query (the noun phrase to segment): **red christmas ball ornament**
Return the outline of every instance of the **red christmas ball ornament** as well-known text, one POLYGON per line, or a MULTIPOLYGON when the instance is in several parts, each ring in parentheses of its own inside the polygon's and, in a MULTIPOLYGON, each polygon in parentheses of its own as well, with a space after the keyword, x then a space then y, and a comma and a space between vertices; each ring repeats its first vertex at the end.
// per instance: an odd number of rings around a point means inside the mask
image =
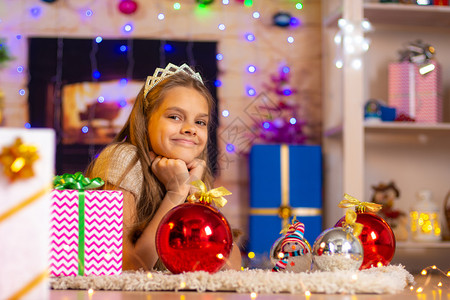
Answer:
POLYGON ((138 4, 133 0, 121 0, 118 6, 119 11, 123 13, 124 14, 128 14, 126 15, 132 14, 137 10, 138 6, 138 4))
POLYGON ((200 203, 186 203, 178 206, 169 211, 160 223, 156 233, 156 246, 159 257, 169 271, 175 274, 194 271, 205 271, 211 273, 217 272, 226 262, 230 255, 232 246, 232 236, 229 224, 223 215, 214 207, 200 203))
MULTIPOLYGON (((396 242, 395 237, 391 228, 386 221, 376 214, 366 210, 378 211, 381 206, 377 207, 374 206, 379 204, 361 202, 350 196, 346 195, 346 199, 351 199, 350 201, 358 201, 358 203, 349 206, 349 201, 343 200, 339 206, 344 207, 356 206, 356 213, 357 215, 356 222, 360 223, 364 226, 359 237, 364 250, 364 255, 363 262, 360 269, 367 269, 373 267, 385 266, 389 264, 395 254, 396 242)), ((335 227, 342 227, 345 220, 345 216, 336 223, 335 227)))

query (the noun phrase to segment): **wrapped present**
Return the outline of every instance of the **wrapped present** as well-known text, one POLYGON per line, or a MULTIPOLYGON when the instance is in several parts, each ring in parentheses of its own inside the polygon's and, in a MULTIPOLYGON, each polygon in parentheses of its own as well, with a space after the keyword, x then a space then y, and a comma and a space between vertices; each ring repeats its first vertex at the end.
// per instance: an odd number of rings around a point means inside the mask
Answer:
POLYGON ((0 299, 47 299, 49 295, 48 288, 48 262, 49 226, 49 207, 54 167, 55 147, 55 135, 52 129, 22 129, 0 128, 0 242, 0 299))
POLYGON ((50 251, 50 271, 53 276, 114 275, 122 273, 122 240, 123 218, 123 196, 121 191, 97 190, 88 190, 103 185, 103 181, 99 177, 91 180, 84 177, 79 173, 73 174, 65 174, 55 178, 55 189, 52 193, 51 210, 50 251))
POLYGON ((389 64, 388 71, 388 99, 389 105, 396 108, 398 114, 405 114, 412 118, 417 122, 434 123, 442 122, 443 112, 442 81, 440 64, 434 61, 430 61, 429 66, 434 69, 423 75, 419 72, 421 66, 417 64, 407 61, 395 63, 389 64))
POLYGON ((250 154, 250 209, 248 250, 258 255, 262 254, 268 257, 272 245, 280 236, 280 231, 291 223, 292 218, 296 216, 305 226, 304 238, 312 242, 322 231, 322 163, 321 146, 280 144, 282 145, 253 145, 250 154))

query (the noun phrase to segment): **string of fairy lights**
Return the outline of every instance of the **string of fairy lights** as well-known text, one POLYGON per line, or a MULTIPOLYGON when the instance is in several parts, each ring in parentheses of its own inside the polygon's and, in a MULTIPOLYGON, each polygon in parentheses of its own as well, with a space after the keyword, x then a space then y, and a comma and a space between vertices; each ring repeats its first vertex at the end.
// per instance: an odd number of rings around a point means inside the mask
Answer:
MULTIPOLYGON (((367 51, 370 41, 354 29, 361 26, 363 32, 371 30, 371 25, 366 19, 360 24, 353 24, 341 18, 338 23, 340 29, 334 38, 337 45, 336 54, 336 67, 341 68, 343 64, 342 57, 342 52, 352 57, 351 67, 360 68, 362 64, 361 56, 363 52, 367 51)), ((220 9, 224 12, 231 5, 243 5, 248 16, 252 21, 247 23, 252 25, 249 30, 243 33, 243 41, 252 44, 254 49, 258 48, 258 30, 260 22, 264 19, 271 18, 273 25, 294 29, 302 24, 301 20, 289 13, 282 12, 269 16, 259 10, 253 1, 245 0, 222 0, 220 9)), ((246 83, 243 92, 246 97, 250 98, 255 97, 263 92, 259 86, 260 67, 257 59, 245 65, 241 75, 246 83)), ((192 6, 180 1, 158 1, 155 21, 164 27, 169 21, 174 12, 187 10, 194 18, 196 14, 192 10, 192 6)), ((96 8, 91 7, 99 0, 81 1, 79 5, 73 6, 71 1, 66 0, 64 4, 70 9, 77 12, 84 23, 97 17, 96 8)), ((100 35, 93 37, 91 58, 92 76, 92 82, 100 81, 102 75, 97 65, 96 51, 101 45, 103 37, 100 35)), ((121 37, 125 37, 131 44, 136 25, 131 14, 120 26, 121 37)), ((29 8, 29 13, 32 18, 38 19, 42 17, 48 8, 46 5, 36 5, 29 8)), ((235 117, 234 112, 227 107, 231 105, 225 101, 221 101, 221 109, 218 115, 223 118, 235 117)), ((166 53, 170 51, 171 45, 165 39, 161 39, 160 61, 164 66, 166 53)), ((229 22, 226 18, 227 13, 222 13, 222 17, 217 20, 217 31, 222 32, 227 30, 229 22)), ((206 1, 198 0, 198 9, 208 12, 213 1, 206 1)), ((123 45, 120 50, 127 53, 128 61, 132 65, 132 45, 123 45)), ((286 30, 286 43, 295 44, 294 30, 286 30)), ((302 3, 298 1, 291 1, 291 9, 300 10, 304 8, 302 3)), ((228 58, 229 53, 219 52, 216 56, 218 63, 228 58)), ((226 145, 226 152, 235 152, 236 146, 231 142, 226 145)), ((225 87, 220 74, 215 83, 216 87, 225 87)), ((81 132, 87 135, 90 131, 89 124, 81 127, 81 132)), ((188 47, 187 52, 190 64, 195 63, 188 47)), ((27 96, 26 87, 19 90, 19 96, 27 96)), ((17 72, 23 72, 25 68, 21 65, 17 67, 17 72)), ((99 103, 105 100, 100 94, 98 98, 99 103)), ((132 0, 117 0, 121 2, 135 2, 132 0)), ((61 84, 56 82, 56 89, 61 88, 61 84)), ((22 39, 22 34, 18 34, 16 39, 22 39)), ((129 66, 126 79, 130 80, 129 71, 129 66)), ((25 128, 31 128, 30 123, 26 123, 25 128)), ((292 69, 287 66, 285 68, 289 73, 292 69)), ((125 79, 120 79, 121 83, 127 83, 125 79)), ((192 46, 192 37, 189 36, 189 41, 192 46)), ((41 2, 61 2, 63 1, 45 1, 41 2)), ((55 96, 58 96, 58 91, 55 91, 55 96)), ((62 99, 56 99, 55 104, 62 99)), ((58 124, 56 118, 53 124, 58 124)), ((55 118, 61 117, 57 114, 55 118)), ((293 122, 297 122, 294 117, 293 122)))
POLYGON ((446 272, 442 270, 435 265, 433 265, 425 268, 421 271, 420 275, 425 278, 420 278, 422 282, 415 285, 411 284, 409 287, 410 291, 419 295, 430 291, 434 293, 437 292, 439 296, 437 299, 442 299, 442 292, 448 290, 450 287, 450 270, 446 271, 446 272))
MULTIPOLYGON (((23 14, 25 18, 30 18, 34 21, 39 21, 40 18, 44 18, 48 11, 52 6, 57 5, 57 9, 65 8, 76 12, 84 23, 92 22, 92 20, 98 16, 95 7, 99 0, 82 1, 78 4, 73 1, 65 1, 61 4, 62 0, 58 1, 42 0, 41 4, 37 4, 22 8, 29 11, 23 14)), ((274 25, 282 27, 290 27, 294 28, 301 25, 300 19, 287 13, 280 13, 276 16, 265 16, 257 8, 253 0, 222 0, 216 5, 221 5, 222 12, 232 5, 241 5, 251 12, 249 17, 255 22, 259 22, 262 18, 273 18, 274 25)), ((128 38, 128 45, 124 45, 122 51, 127 52, 129 65, 126 77, 130 80, 130 73, 133 67, 132 47, 133 47, 131 38, 136 25, 131 16, 124 23, 119 25, 121 34, 118 38, 128 38)), ((181 1, 158 1, 157 7, 160 11, 156 13, 156 18, 155 22, 166 23, 167 17, 171 14, 170 10, 175 11, 181 11, 184 9, 192 9, 192 5, 186 5, 181 1)), ((92 51, 90 57, 92 72, 92 82, 101 80, 102 75, 97 62, 96 52, 100 46, 103 39, 102 35, 94 35, 92 45, 92 51)), ((244 42, 253 43, 256 47, 258 39, 257 35, 254 31, 256 26, 254 26, 253 31, 248 31, 244 33, 244 42)), ((248 97, 254 97, 261 92, 252 84, 250 83, 245 85, 245 95, 248 97)), ((164 64, 165 60, 165 53, 170 50, 171 45, 163 39, 161 44, 160 55, 161 62, 164 64)), ((243 71, 251 75, 258 73, 259 68, 256 63, 249 63, 243 71)), ((197 9, 208 11, 214 1, 207 1, 197 0, 198 5, 197 9)), ((217 31, 227 31, 228 21, 223 17, 217 24, 217 31)), ((16 33, 16 39, 23 42, 18 45, 18 47, 26 47, 25 37, 27 32, 16 33)), ((26 65, 18 61, 14 67, 18 73, 27 73, 26 65)), ((55 92, 54 97, 61 97, 59 90, 63 84, 57 79, 61 77, 56 74, 55 92)), ((303 10, 303 4, 299 1, 292 1, 292 10, 303 10)), ((221 110, 220 115, 225 118, 231 116, 230 110, 225 107, 221 110)), ((218 63, 228 57, 227 53, 219 52, 216 56, 218 63)), ((195 63, 192 52, 192 48, 187 47, 187 55, 190 60, 189 63, 195 63)), ((286 42, 290 44, 295 43, 295 37, 287 32, 286 42)), ((22 87, 18 92, 21 97, 27 97, 28 92, 26 87, 22 87)), ((57 57, 57 70, 61 69, 62 57, 57 57)), ((223 87, 223 83, 220 77, 215 82, 216 87, 223 87)), ((84 133, 89 133, 89 128, 85 126, 80 130, 84 133)), ((61 50, 63 46, 62 41, 58 41, 58 49, 61 50)), ((31 129, 31 124, 27 122, 24 126, 31 129)), ((98 99, 100 103, 103 98, 99 95, 98 99)), ((189 40, 192 46, 192 39, 190 36, 189 40)), ((13 52, 19 49, 12 49, 13 52)), ((193 12, 192 17, 196 16, 193 12)))
POLYGON ((357 70, 361 68, 363 64, 362 59, 362 55, 369 50, 370 42, 370 38, 364 37, 364 33, 374 30, 371 24, 367 19, 365 19, 358 23, 341 18, 338 21, 339 30, 334 37, 334 41, 336 45, 335 66, 339 69, 343 68, 344 64, 344 58, 348 57, 350 61, 348 62, 350 67, 357 70))

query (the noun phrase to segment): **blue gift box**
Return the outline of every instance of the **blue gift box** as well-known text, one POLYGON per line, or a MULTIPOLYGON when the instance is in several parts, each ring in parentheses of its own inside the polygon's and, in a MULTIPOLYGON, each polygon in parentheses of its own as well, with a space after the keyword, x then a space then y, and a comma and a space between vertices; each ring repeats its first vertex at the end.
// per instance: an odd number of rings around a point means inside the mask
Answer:
POLYGON ((250 152, 250 208, 249 231, 248 252, 254 252, 256 256, 263 256, 269 259, 269 252, 274 242, 281 236, 280 232, 283 228, 291 223, 294 216, 301 222, 305 224, 305 238, 311 245, 322 231, 322 160, 321 147, 313 145, 254 145, 250 152))

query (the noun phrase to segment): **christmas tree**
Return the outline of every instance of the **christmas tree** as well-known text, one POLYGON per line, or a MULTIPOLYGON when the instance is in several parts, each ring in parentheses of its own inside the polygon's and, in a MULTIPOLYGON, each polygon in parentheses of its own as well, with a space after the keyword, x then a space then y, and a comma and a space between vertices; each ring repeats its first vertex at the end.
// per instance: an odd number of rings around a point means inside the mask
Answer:
POLYGON ((271 84, 266 86, 267 90, 276 96, 276 100, 273 105, 264 105, 264 107, 260 107, 259 111, 265 113, 252 125, 252 131, 256 134, 258 142, 271 143, 304 144, 307 137, 304 132, 303 127, 306 123, 298 118, 298 114, 299 106, 295 99, 294 95, 297 94, 297 90, 291 88, 290 81, 290 69, 287 65, 282 65, 279 70, 278 74, 271 76, 271 84))

